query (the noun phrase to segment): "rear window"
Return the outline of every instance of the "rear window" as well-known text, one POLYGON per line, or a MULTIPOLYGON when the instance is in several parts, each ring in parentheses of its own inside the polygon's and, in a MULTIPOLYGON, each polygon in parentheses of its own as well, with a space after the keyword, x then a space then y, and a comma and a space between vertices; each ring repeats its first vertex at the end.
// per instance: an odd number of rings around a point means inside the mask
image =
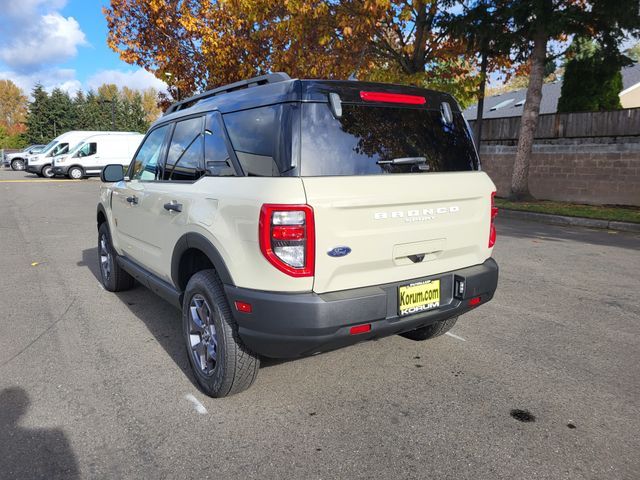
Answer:
POLYGON ((415 108, 342 104, 342 114, 340 118, 334 117, 328 103, 304 103, 302 107, 301 159, 300 174, 304 176, 361 175, 398 173, 452 172, 478 170, 478 159, 465 122, 460 113, 454 113, 451 123, 445 122, 440 111, 415 108))

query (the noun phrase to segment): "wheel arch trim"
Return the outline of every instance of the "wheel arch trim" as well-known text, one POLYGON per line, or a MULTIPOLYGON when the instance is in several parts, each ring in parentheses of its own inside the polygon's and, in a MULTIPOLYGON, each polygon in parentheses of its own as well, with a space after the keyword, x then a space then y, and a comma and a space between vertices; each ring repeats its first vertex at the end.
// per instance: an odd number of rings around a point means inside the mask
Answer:
POLYGON ((179 286, 179 269, 182 256, 188 249, 196 249, 202 251, 212 263, 223 284, 235 286, 235 284, 231 275, 221 255, 215 246, 204 236, 195 232, 190 232, 185 234, 177 241, 173 251, 171 262, 171 279, 173 284, 177 287, 179 286))

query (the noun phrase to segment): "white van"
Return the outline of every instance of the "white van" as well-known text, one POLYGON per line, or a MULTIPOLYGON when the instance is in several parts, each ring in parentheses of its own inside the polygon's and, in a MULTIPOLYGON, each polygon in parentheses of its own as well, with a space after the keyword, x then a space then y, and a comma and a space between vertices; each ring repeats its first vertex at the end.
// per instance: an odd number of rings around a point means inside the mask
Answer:
POLYGON ((42 151, 36 154, 26 156, 25 161, 25 171, 49 178, 53 177, 53 172, 51 168, 51 162, 53 157, 68 152, 69 148, 73 147, 83 139, 92 134, 102 133, 98 131, 69 131, 57 137, 44 147, 42 151))
POLYGON ((125 167, 129 165, 133 156, 144 137, 142 134, 126 132, 101 132, 86 137, 66 154, 56 156, 52 161, 53 175, 64 175, 73 179, 78 179, 88 176, 100 175, 103 168, 109 164, 121 164, 125 167))
POLYGON ((50 178, 54 176, 51 164, 53 157, 67 153, 83 140, 93 134, 116 133, 136 133, 134 132, 116 132, 94 131, 69 131, 57 137, 53 140, 38 154, 28 156, 25 160, 25 169, 27 172, 34 173, 42 177, 50 178))

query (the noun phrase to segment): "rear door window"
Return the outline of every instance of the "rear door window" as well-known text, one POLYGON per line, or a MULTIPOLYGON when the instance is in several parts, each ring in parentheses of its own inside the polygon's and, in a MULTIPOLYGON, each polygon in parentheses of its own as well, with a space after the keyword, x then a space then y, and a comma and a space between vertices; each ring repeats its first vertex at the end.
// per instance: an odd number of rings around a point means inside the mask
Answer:
POLYGON ((224 114, 224 122, 237 157, 245 173, 250 176, 279 176, 292 169, 291 160, 291 112, 292 106, 288 104, 281 104, 250 109, 238 112, 224 114))
POLYGON ((416 108, 343 104, 341 117, 336 118, 327 103, 307 103, 302 105, 301 162, 301 176, 358 175, 470 171, 478 169, 477 155, 465 123, 460 113, 454 113, 451 121, 446 121, 441 111, 416 108))
POLYGON ((204 173, 204 151, 203 128, 204 117, 201 116, 177 122, 173 133, 168 152, 163 176, 164 180, 183 181, 194 181, 200 178, 204 173))

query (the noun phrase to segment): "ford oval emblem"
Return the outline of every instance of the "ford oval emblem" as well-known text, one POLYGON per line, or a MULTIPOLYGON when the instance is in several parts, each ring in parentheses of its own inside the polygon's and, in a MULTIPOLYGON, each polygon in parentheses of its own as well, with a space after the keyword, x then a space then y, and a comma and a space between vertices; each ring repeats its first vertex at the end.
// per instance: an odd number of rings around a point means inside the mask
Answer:
POLYGON ((328 251, 327 254, 331 257, 343 257, 347 255, 352 251, 350 247, 344 246, 338 246, 328 251))

